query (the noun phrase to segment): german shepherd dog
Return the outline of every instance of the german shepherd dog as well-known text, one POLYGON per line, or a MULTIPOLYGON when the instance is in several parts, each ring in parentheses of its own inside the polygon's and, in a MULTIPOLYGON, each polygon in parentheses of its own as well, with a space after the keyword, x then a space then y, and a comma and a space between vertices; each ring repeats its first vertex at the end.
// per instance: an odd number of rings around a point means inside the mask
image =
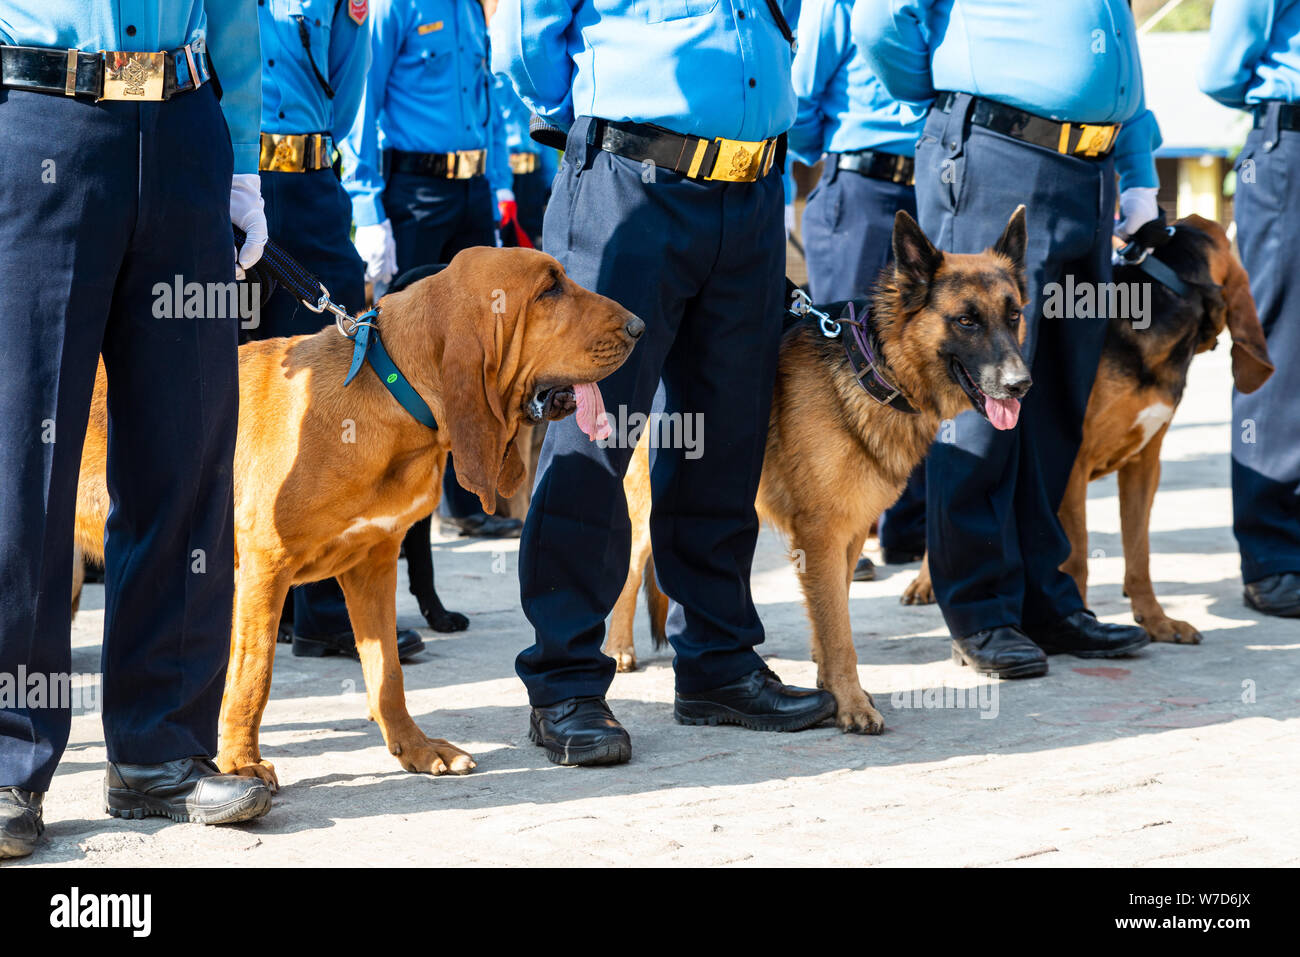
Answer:
MULTIPOLYGON (((909 475, 934 441, 940 422, 972 407, 998 428, 1013 428, 1032 378, 1021 353, 1024 334, 1026 224, 1023 207, 1019 207, 994 246, 979 254, 945 254, 936 249, 908 213, 896 214, 892 239, 895 264, 881 273, 866 318, 883 378, 903 393, 915 414, 881 403, 861 388, 843 340, 824 335, 817 322, 804 320, 788 328, 782 342, 757 508, 760 517, 787 535, 812 625, 812 655, 818 666, 818 684, 836 697, 838 726, 845 732, 879 734, 885 723, 859 679, 848 606, 849 581, 861 547, 878 515, 899 497, 909 475)), ((634 534, 632 562, 622 595, 613 613, 606 650, 624 671, 635 668, 632 627, 638 585, 645 577, 657 644, 662 640, 665 604, 650 573, 648 451, 643 435, 624 483, 634 534)))
MULTIPOLYGON (((1088 540, 1086 518, 1087 483, 1117 472, 1125 568, 1124 593, 1130 599, 1133 616, 1153 641, 1198 644, 1202 636, 1191 623, 1168 618, 1154 593, 1149 566, 1149 518, 1160 475, 1160 449, 1170 423, 1184 393, 1193 356, 1213 349, 1226 326, 1232 337, 1232 371, 1236 388, 1245 394, 1257 390, 1274 371, 1245 270, 1232 254, 1230 241, 1219 223, 1192 215, 1175 223, 1172 238, 1152 254, 1173 271, 1186 288, 1178 292, 1156 281, 1136 265, 1116 266, 1114 280, 1117 284, 1150 283, 1152 288, 1149 325, 1136 326, 1128 315, 1111 317, 1099 367, 1086 411, 1082 442, 1058 513, 1071 544, 1071 554, 1061 569, 1073 577, 1086 604, 1088 540)), ((935 601, 926 563, 902 596, 904 604, 925 604, 935 601)))

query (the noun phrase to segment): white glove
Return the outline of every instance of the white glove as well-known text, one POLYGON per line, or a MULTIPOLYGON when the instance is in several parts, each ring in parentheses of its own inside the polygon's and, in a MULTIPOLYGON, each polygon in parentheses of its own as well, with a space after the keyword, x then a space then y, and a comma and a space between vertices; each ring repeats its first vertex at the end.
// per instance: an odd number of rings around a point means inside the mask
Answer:
POLYGON ((1157 188, 1139 187, 1131 187, 1123 191, 1120 197, 1120 210, 1121 220, 1114 230, 1121 239, 1128 241, 1140 228, 1158 217, 1157 188))
POLYGON ((255 264, 261 257, 268 238, 268 230, 260 188, 260 175, 253 174, 233 174, 230 203, 230 220, 246 234, 244 245, 236 250, 236 277, 241 280, 245 278, 245 270, 255 264))
POLYGON ((381 223, 374 225, 358 226, 355 233, 354 246, 366 265, 365 279, 373 283, 389 283, 397 271, 396 247, 390 221, 386 219, 381 223))

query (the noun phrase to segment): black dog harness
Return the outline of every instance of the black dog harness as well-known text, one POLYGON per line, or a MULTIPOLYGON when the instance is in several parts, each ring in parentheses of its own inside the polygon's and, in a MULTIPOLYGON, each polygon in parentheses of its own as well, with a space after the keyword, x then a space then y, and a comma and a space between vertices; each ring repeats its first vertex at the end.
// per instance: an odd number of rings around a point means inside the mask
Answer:
POLYGON ((828 338, 839 338, 843 344, 846 360, 853 371, 855 380, 868 395, 878 403, 906 414, 918 414, 918 410, 912 405, 902 390, 888 376, 878 339, 870 321, 870 306, 865 300, 849 301, 843 304, 838 318, 832 318, 829 313, 814 306, 807 294, 787 279, 787 289, 790 299, 788 314, 799 320, 809 317, 816 319, 821 333, 828 338), (850 334, 844 335, 843 326, 849 326, 850 334))

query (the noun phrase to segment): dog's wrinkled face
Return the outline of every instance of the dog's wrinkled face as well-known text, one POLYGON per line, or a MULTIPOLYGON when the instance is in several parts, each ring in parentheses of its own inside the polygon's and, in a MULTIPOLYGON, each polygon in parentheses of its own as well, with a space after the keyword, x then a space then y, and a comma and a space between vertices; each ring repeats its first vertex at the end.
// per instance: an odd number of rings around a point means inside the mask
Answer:
POLYGON ((934 399, 945 417, 971 406, 1000 430, 1013 428, 1018 422, 1021 400, 1032 384, 1030 373, 1021 353, 1025 330, 1022 314, 1026 299, 1025 260, 1026 233, 1024 207, 1017 208, 996 244, 981 254, 944 254, 935 248, 910 216, 900 211, 896 217, 893 238, 896 283, 902 312, 902 350, 917 367, 919 381, 948 381, 952 389, 934 399))
POLYGON ((522 409, 529 421, 558 420, 576 411, 580 428, 591 438, 598 438, 604 408, 597 382, 620 366, 644 330, 643 321, 609 299, 586 290, 569 278, 556 260, 544 254, 524 250, 535 273, 524 309, 521 349, 522 409))
POLYGON ((536 250, 477 247, 460 252, 442 273, 431 279, 429 308, 444 312, 433 359, 440 373, 440 391, 459 482, 478 495, 486 511, 493 512, 497 491, 509 497, 524 477, 524 467, 514 443, 519 428, 577 413, 579 427, 593 440, 609 432, 597 383, 621 365, 644 330, 644 322, 610 299, 588 291, 569 279, 556 259, 536 250))

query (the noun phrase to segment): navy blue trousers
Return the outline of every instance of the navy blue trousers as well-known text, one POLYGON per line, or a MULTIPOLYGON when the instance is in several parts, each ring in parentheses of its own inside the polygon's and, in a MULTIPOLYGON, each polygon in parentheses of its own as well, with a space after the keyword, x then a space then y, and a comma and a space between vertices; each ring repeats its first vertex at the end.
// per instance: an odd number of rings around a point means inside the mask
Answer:
POLYGON ((1243 580, 1248 583, 1279 573, 1300 572, 1300 413, 1296 412, 1300 385, 1300 246, 1294 227, 1300 212, 1300 187, 1292 181, 1300 163, 1300 133, 1276 130, 1276 107, 1271 114, 1274 127, 1251 131, 1241 154, 1235 208, 1239 246, 1276 371, 1261 388, 1249 396, 1233 391, 1233 437, 1231 473, 1234 509, 1234 530, 1240 549, 1243 580))
MULTIPOLYGON (((870 178, 855 172, 836 169, 837 154, 827 154, 820 181, 809 196, 802 223, 810 294, 815 302, 830 302, 869 296, 880 272, 892 260, 892 231, 896 213, 901 210, 917 216, 915 192, 911 186, 870 178)), ((918 468, 899 502, 880 517, 880 540, 883 548, 909 548, 924 540, 925 512, 923 466, 918 468)))
POLYGON ((858 173, 835 168, 836 154, 827 154, 821 178, 809 196, 802 221, 802 225, 810 295, 815 302, 831 302, 868 296, 880 272, 892 259, 892 233, 895 214, 902 209, 916 216, 915 192, 911 186, 868 177, 858 173))
POLYGON ((927 546, 936 595, 952 635, 961 636, 1001 625, 1043 626, 1084 607, 1073 580, 1059 570, 1070 549, 1057 514, 1082 436, 1082 424, 1106 332, 1106 318, 1044 318, 1044 288, 1072 274, 1076 284, 1109 282, 1115 191, 1113 161, 1066 156, 965 124, 970 98, 962 96, 949 115, 933 108, 917 147, 916 186, 920 225, 941 250, 974 253, 996 242, 1017 204, 1027 205, 1027 338, 1023 349, 1034 379, 1015 430, 999 432, 973 410, 960 414, 950 428, 943 428, 927 459, 927 546))
MULTIPOLYGON (((105 627, 101 654, 103 723, 109 761, 151 763, 215 753, 218 714, 229 647, 233 594, 232 463, 236 432, 238 315, 175 316, 174 283, 233 283, 234 252, 229 214, 232 156, 228 130, 211 85, 162 103, 93 102, 16 90, 0 90, 0 205, 6 217, 0 236, 0 332, 7 360, 0 395, 6 440, 0 444, 0 673, 15 677, 20 667, 53 683, 71 671, 70 606, 75 495, 96 363, 102 351, 108 375, 108 485, 112 501, 105 536, 105 627)), ((46 791, 68 740, 71 712, 65 700, 34 707, 29 697, 26 707, 0 706, 0 785, 46 791)))
POLYGON ((512 190, 516 197, 519 221, 535 248, 544 248, 542 239, 545 213, 551 189, 551 182, 542 170, 535 170, 531 173, 517 174, 513 177, 512 190))
MULTIPOLYGON (((465 180, 447 180, 406 173, 391 173, 387 180, 382 202, 392 225, 397 248, 398 274, 419 266, 448 262, 461 250, 474 246, 491 246, 495 244, 495 203, 486 177, 480 176, 465 180)), ((443 478, 441 510, 457 518, 483 512, 477 496, 463 489, 455 477, 453 457, 449 456, 443 478)), ((429 550, 431 520, 427 518, 416 523, 407 534, 405 543, 408 556, 415 549, 429 550)))
POLYGON ((544 706, 570 697, 605 694, 616 670, 613 660, 601 652, 605 619, 615 604, 628 570, 631 538, 622 480, 635 443, 617 428, 631 414, 647 412, 662 379, 665 413, 696 415, 703 424, 702 455, 680 446, 652 453, 652 538, 659 582, 672 601, 666 630, 675 650, 676 685, 687 692, 721 686, 762 665, 755 649, 764 631, 751 599, 749 579, 758 526, 754 505, 763 457, 780 333, 784 267, 783 195, 779 169, 753 184, 705 183, 657 168, 646 183, 641 164, 587 145, 588 119, 575 122, 546 214, 546 246, 579 284, 615 299, 646 321, 646 331, 623 366, 600 384, 616 435, 602 443, 591 443, 571 418, 551 424, 540 455, 539 474, 521 540, 520 569, 522 607, 536 631, 536 644, 518 656, 516 667, 534 705, 544 706))
MULTIPOLYGON (((332 300, 355 314, 365 308, 364 265, 350 240, 351 204, 332 168, 301 173, 262 171, 260 178, 270 236, 329 289, 332 300)), ((293 631, 305 637, 335 636, 352 630, 343 594, 336 579, 295 586, 291 591, 293 631)), ((278 286, 262 309, 259 326, 246 331, 250 340, 315 333, 335 321, 331 315, 311 311, 284 289, 278 286)))

